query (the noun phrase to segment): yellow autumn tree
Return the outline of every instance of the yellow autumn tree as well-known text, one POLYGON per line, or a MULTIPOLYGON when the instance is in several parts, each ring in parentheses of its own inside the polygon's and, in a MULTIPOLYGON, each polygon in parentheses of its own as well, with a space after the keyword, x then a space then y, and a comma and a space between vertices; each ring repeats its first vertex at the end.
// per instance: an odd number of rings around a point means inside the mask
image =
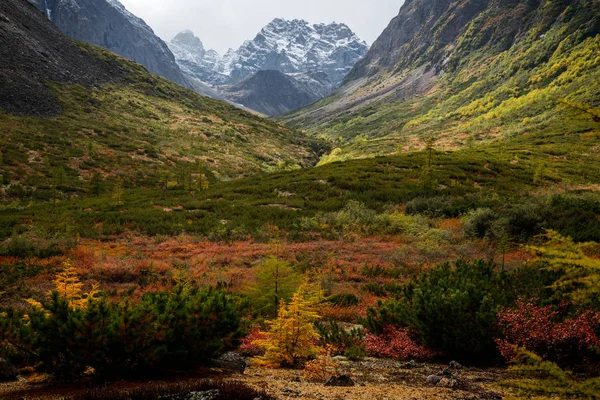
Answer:
POLYGON ((276 320, 268 322, 270 329, 265 334, 263 339, 252 342, 265 350, 265 355, 254 359, 260 366, 277 367, 283 365, 297 365, 301 362, 319 355, 321 349, 315 344, 320 335, 316 331, 313 323, 320 318, 316 308, 316 299, 321 296, 313 291, 314 285, 304 283, 293 296, 288 305, 282 300, 276 320))
POLYGON ((585 254, 584 249, 591 246, 595 245, 595 243, 576 243, 569 237, 565 237, 553 230, 548 230, 544 235, 546 241, 544 245, 540 246, 527 246, 526 250, 538 257, 538 260, 544 262, 549 269, 556 270, 562 272, 562 276, 555 285, 555 289, 562 290, 570 293, 571 298, 573 302, 580 305, 584 305, 593 299, 600 295, 600 260, 589 257, 585 254))
MULTIPOLYGON (((78 274, 69 259, 63 262, 63 270, 57 274, 55 278, 52 282, 54 285, 56 290, 62 298, 66 300, 71 307, 80 309, 86 307, 88 299, 94 297, 99 291, 97 284, 92 285, 91 290, 87 293, 83 292, 83 284, 80 280, 78 274)), ((35 300, 29 298, 28 302, 35 307, 41 308, 41 304, 35 300)), ((47 294, 50 295, 53 290, 52 290, 47 294)))

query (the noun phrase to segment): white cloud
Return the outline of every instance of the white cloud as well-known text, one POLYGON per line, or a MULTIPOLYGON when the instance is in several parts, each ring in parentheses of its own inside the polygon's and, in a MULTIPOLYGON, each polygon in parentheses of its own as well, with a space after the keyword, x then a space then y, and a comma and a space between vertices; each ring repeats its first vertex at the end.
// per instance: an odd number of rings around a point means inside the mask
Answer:
POLYGON ((246 40, 254 38, 261 28, 277 17, 289 19, 304 19, 311 23, 343 22, 370 44, 377 38, 392 18, 396 16, 404 0, 225 0, 121 0, 128 10, 146 21, 163 40, 168 41, 181 30, 192 29, 208 48, 213 48, 223 54, 229 47, 237 48, 246 40))

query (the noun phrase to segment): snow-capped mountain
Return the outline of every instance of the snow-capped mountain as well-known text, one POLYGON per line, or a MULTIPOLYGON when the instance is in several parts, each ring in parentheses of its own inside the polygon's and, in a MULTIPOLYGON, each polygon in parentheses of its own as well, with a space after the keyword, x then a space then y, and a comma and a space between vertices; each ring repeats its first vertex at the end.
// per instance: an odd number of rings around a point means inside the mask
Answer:
POLYGON ((169 44, 179 66, 186 74, 214 86, 220 86, 224 96, 231 95, 238 101, 245 100, 244 105, 272 115, 274 110, 285 111, 302 106, 326 96, 336 89, 350 70, 369 50, 369 46, 363 41, 346 25, 336 23, 311 25, 303 20, 286 20, 277 18, 261 30, 253 40, 246 41, 238 50, 231 49, 221 57, 213 50, 206 51, 201 41, 190 31, 184 31, 177 35, 169 44), (264 99, 257 101, 262 96, 251 92, 259 89, 262 94, 267 86, 271 90, 283 91, 268 97, 274 101, 284 99, 290 100, 283 104, 272 104, 264 99), (287 75, 268 73, 254 77, 260 71, 276 71, 287 75), (266 80, 272 78, 281 84, 270 85, 266 80), (298 104, 298 98, 305 99, 304 104, 298 104), (239 93, 244 93, 241 99, 239 93))
POLYGON ((187 81, 176 62, 174 57, 165 42, 161 40, 145 22, 131 13, 117 0, 28 0, 39 9, 67 36, 106 48, 122 56, 140 63, 150 71, 178 83, 186 85, 187 81))
POLYGON ((252 41, 246 41, 238 50, 227 55, 218 66, 219 72, 230 77, 234 81, 242 79, 262 70, 277 70, 284 73, 290 73, 325 72, 333 83, 337 86, 358 60, 366 54, 369 48, 367 44, 361 40, 344 24, 333 23, 328 25, 322 24, 311 25, 303 20, 293 20, 275 19, 258 33, 252 41))
POLYGON ((345 24, 319 24, 311 25, 303 20, 294 20, 290 21, 277 18, 261 30, 253 40, 246 41, 237 51, 230 49, 222 58, 213 50, 205 51, 201 41, 190 31, 184 31, 177 35, 169 44, 181 68, 189 74, 212 84, 235 83, 263 70, 274 70, 289 74, 296 73, 325 72, 334 86, 338 86, 357 61, 367 53, 369 46, 363 41, 345 24))
POLYGON ((227 80, 225 76, 217 72, 218 68, 217 66, 221 59, 218 53, 213 50, 205 50, 202 42, 192 31, 186 30, 176 35, 168 44, 170 49, 174 55, 179 66, 184 73, 193 77, 212 84, 223 83, 227 80))

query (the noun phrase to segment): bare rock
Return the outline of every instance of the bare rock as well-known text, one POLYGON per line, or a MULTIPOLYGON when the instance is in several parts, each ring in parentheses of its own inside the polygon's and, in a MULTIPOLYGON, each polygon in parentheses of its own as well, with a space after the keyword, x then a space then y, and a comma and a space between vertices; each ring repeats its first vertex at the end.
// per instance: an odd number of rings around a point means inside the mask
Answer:
POLYGON ((422 368, 423 366, 423 365, 416 362, 415 360, 411 360, 411 361, 400 364, 400 368, 405 369, 413 369, 422 368))
POLYGON ((455 379, 444 377, 440 379, 440 380, 436 385, 436 386, 445 388, 454 389, 458 387, 458 381, 455 379))
POLYGON ((219 397, 219 390, 216 389, 212 390, 197 392, 192 392, 184 394, 179 394, 171 396, 163 397, 159 400, 213 400, 219 397))
POLYGON ((227 352, 217 359, 211 361, 215 367, 230 371, 237 373, 243 374, 245 370, 247 365, 246 360, 242 356, 237 353, 231 352, 227 352))
POLYGON ((457 362, 455 361, 451 361, 449 364, 449 368, 451 369, 458 370, 463 368, 463 366, 457 362))

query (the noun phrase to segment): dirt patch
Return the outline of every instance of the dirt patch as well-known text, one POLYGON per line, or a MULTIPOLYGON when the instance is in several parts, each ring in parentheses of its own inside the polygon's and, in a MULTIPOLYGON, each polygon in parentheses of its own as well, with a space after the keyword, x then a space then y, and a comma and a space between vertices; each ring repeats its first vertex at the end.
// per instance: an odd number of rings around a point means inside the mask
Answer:
MULTIPOLYGON (((278 399, 362 400, 411 399, 415 400, 428 399, 500 399, 504 394, 493 384, 505 378, 506 371, 498 369, 463 368, 453 371, 453 377, 461 383, 452 388, 436 386, 427 382, 427 377, 447 370, 447 365, 433 364, 406 363, 389 360, 368 358, 359 362, 351 362, 344 359, 338 361, 341 365, 340 372, 351 376, 356 386, 346 387, 327 386, 323 383, 304 381, 301 371, 286 369, 265 369, 251 366, 241 375, 214 375, 215 371, 208 373, 213 378, 220 378, 239 381, 255 388, 264 390, 278 399)), ((0 383, 0 398, 8 400, 21 399, 55 400, 73 395, 87 388, 84 384, 70 385, 34 385, 23 382, 0 383)), ((151 382, 123 382, 112 383, 115 390, 124 390, 150 384, 151 382)), ((191 376, 168 379, 169 383, 180 382, 189 382, 207 377, 207 372, 202 370, 197 377, 191 376)))
POLYGON ((446 388, 427 383, 427 376, 441 373, 447 366, 434 364, 417 364, 369 358, 359 362, 341 361, 341 373, 350 375, 357 384, 351 387, 333 387, 320 383, 303 381, 301 371, 296 370, 248 368, 243 376, 238 377, 241 381, 257 388, 263 389, 280 399, 310 399, 335 400, 339 399, 350 400, 421 399, 501 399, 503 394, 492 384, 504 378, 503 370, 466 368, 454 372, 454 378, 460 383, 454 388, 446 388))

